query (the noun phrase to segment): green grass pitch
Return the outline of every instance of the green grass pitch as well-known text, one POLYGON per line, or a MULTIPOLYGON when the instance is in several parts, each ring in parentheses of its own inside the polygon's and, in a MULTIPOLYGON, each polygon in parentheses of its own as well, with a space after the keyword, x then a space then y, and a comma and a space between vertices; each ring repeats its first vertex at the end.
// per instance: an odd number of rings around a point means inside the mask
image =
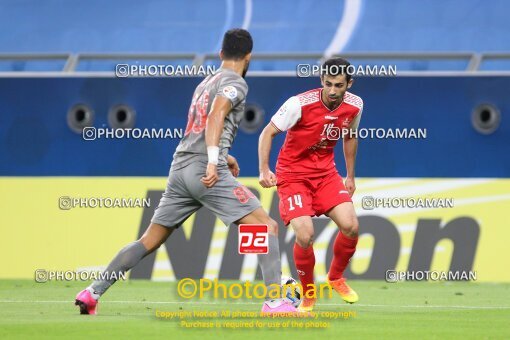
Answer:
POLYGON ((335 295, 330 299, 319 300, 314 312, 337 311, 352 312, 353 317, 330 320, 320 317, 316 320, 298 318, 288 319, 247 318, 184 319, 188 322, 198 321, 222 324, 228 322, 236 324, 258 321, 262 328, 252 329, 214 328, 210 329, 184 328, 180 320, 156 318, 156 311, 260 311, 262 302, 246 300, 200 299, 184 300, 177 295, 176 283, 164 282, 134 281, 120 282, 110 289, 102 298, 98 316, 79 315, 77 307, 73 305, 75 294, 86 286, 87 282, 60 282, 36 283, 31 280, 0 280, 0 339, 11 338, 78 338, 95 339, 128 338, 197 339, 259 339, 276 338, 292 340, 297 339, 338 339, 342 338, 371 339, 389 338, 394 339, 510 339, 510 284, 451 282, 434 283, 420 282, 387 283, 378 281, 350 281, 351 285, 360 295, 360 303, 348 305, 335 295), (327 323, 328 328, 311 328, 283 327, 283 323, 288 321, 297 324, 311 321, 327 323), (280 325, 280 329, 270 327, 280 325))

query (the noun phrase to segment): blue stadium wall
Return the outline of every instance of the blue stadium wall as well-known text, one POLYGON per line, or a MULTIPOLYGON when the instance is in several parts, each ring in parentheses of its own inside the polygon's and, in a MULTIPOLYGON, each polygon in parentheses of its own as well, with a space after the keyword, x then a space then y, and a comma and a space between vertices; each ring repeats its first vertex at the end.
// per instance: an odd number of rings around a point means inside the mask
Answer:
MULTIPOLYGON (((125 78, 0 78, 0 176, 166 176, 178 139, 134 139, 86 141, 68 127, 66 118, 68 109, 79 102, 89 105, 95 112, 94 127, 108 127, 107 113, 116 104, 127 104, 136 110, 136 128, 185 128, 192 91, 201 79, 195 78, 125 78)), ((360 141, 357 163, 357 176, 365 177, 510 177, 510 122, 504 114, 510 112, 510 77, 402 77, 358 78, 351 91, 363 97, 364 109, 361 128, 427 128, 427 137, 423 139, 365 139, 360 141), (502 113, 501 125, 492 135, 482 135, 472 127, 471 114, 476 105, 486 103, 494 104, 502 113)), ((320 86, 318 79, 286 77, 247 77, 250 90, 247 101, 263 108, 266 122, 289 96, 320 86)), ((242 169, 242 176, 257 176, 257 159, 256 154, 259 131, 250 134, 240 130, 231 153, 237 157, 242 169)), ((271 155, 273 166, 284 135, 277 137, 271 155)), ((337 153, 337 164, 341 173, 345 170, 340 146, 337 153)))

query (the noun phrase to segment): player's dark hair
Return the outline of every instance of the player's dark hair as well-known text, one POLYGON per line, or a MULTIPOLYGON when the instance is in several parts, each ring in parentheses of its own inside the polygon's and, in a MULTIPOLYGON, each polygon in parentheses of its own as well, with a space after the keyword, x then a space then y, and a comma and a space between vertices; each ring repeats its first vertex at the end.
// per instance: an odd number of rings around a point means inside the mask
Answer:
POLYGON ((223 55, 225 59, 233 59, 235 60, 244 58, 247 54, 251 53, 253 46, 253 42, 252 38, 250 34, 247 30, 237 28, 228 30, 224 35, 222 46, 223 55))
POLYGON ((351 64, 345 59, 338 57, 336 58, 331 58, 327 60, 322 64, 321 71, 321 77, 325 76, 323 75, 336 76, 342 74, 346 74, 346 81, 348 82, 352 79, 352 74, 348 70, 348 68, 351 64))

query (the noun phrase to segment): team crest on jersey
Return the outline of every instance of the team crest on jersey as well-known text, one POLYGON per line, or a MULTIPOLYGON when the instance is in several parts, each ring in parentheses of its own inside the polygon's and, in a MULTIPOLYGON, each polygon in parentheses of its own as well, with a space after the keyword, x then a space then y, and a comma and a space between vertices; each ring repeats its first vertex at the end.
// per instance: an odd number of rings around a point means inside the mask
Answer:
POLYGON ((226 97, 232 100, 236 98, 237 96, 237 90, 235 87, 231 86, 228 86, 224 88, 223 91, 222 91, 225 96, 226 97))
POLYGON ((342 123, 342 127, 346 128, 350 126, 351 122, 352 121, 348 118, 346 118, 342 123))

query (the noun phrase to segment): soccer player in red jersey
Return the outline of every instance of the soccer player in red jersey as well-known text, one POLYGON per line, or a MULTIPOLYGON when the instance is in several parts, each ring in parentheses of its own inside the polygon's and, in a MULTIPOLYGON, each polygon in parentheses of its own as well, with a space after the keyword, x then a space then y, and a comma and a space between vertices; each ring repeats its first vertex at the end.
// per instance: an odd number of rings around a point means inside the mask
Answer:
POLYGON ((334 255, 328 275, 328 281, 346 302, 353 303, 358 301, 358 294, 346 284, 343 273, 355 251, 358 239, 358 221, 351 198, 355 190, 355 161, 358 142, 355 134, 349 132, 358 128, 363 106, 361 98, 347 91, 352 85, 353 81, 348 71, 349 62, 341 58, 333 58, 327 60, 321 67, 321 81, 322 87, 299 94, 288 99, 272 118, 261 134, 258 147, 260 176, 259 183, 266 188, 276 185, 280 201, 279 207, 281 216, 286 226, 290 223, 296 235, 296 241, 294 247, 294 260, 303 289, 303 299, 299 308, 303 311, 312 311, 317 298, 306 295, 314 281, 313 274, 315 259, 313 248, 314 232, 312 216, 326 215, 334 221, 339 229, 334 245, 334 255), (269 169, 269 156, 273 137, 283 131, 287 132, 284 144, 280 151, 276 167, 276 175, 269 169), (337 171, 334 160, 334 148, 339 138, 343 138, 343 148, 347 172, 345 183, 337 171))

